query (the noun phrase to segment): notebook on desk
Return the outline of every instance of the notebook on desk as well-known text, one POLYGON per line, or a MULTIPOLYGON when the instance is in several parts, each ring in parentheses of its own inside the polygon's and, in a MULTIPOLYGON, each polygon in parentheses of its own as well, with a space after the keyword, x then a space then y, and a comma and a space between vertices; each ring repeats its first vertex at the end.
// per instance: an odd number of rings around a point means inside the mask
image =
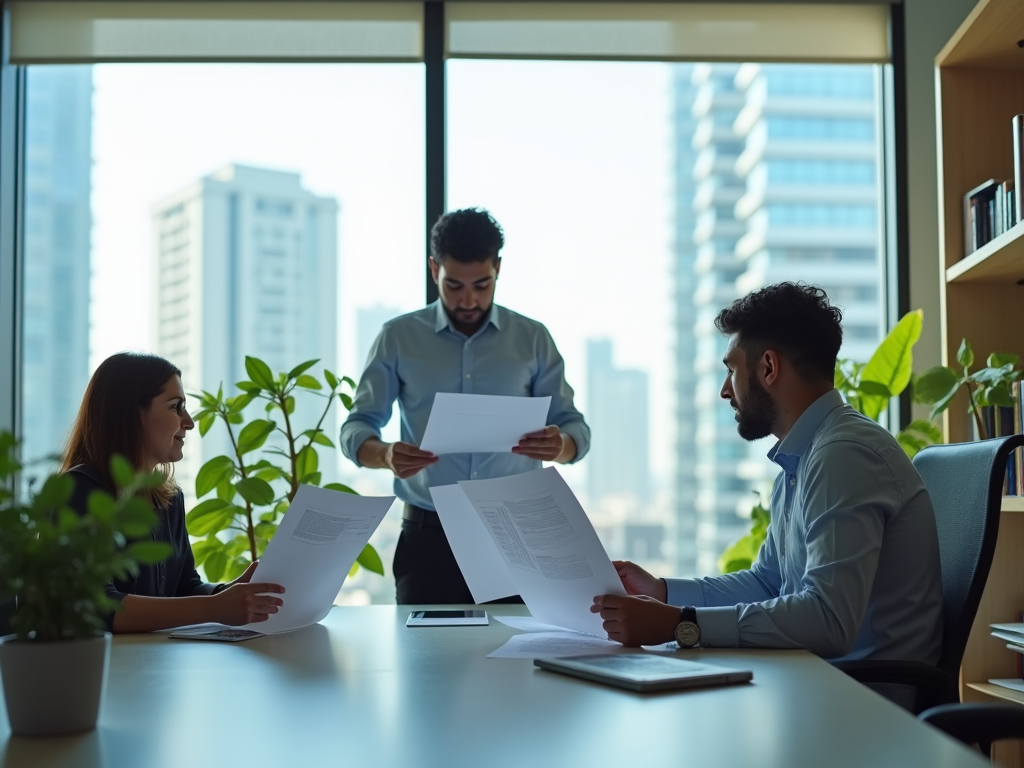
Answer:
POLYGON ((538 658, 533 661, 540 668, 635 691, 648 692, 725 685, 749 682, 753 677, 752 671, 731 669, 655 654, 606 654, 555 658, 538 658))

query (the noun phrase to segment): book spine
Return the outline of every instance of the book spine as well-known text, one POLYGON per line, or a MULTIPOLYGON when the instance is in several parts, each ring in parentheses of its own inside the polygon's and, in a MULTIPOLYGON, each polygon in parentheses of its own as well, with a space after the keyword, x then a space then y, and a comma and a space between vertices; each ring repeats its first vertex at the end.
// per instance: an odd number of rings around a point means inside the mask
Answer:
MULTIPOLYGON (((1024 434, 1024 403, 1021 398, 1024 394, 1024 389, 1019 381, 1011 385, 1014 415, 1014 430, 1016 434, 1024 434)), ((1020 496, 1024 495, 1024 451, 1018 448, 1014 451, 1013 456, 1016 472, 1016 486, 1013 494, 1020 496)))
MULTIPOLYGON (((1012 119, 1014 171, 1013 179, 1016 190, 1024 189, 1024 114, 1017 114, 1012 119)), ((1024 217, 1020 196, 1017 193, 1015 203, 1016 221, 1021 221, 1024 217)))

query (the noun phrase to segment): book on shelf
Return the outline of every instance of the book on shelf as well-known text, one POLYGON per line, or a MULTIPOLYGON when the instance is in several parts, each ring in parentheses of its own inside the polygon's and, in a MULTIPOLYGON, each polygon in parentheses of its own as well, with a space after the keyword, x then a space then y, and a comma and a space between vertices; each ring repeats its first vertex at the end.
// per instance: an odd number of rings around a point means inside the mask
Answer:
POLYGON ((1024 114, 1017 114, 1012 119, 1013 155, 1014 163, 1013 178, 1018 194, 1014 199, 1013 212, 1016 222, 1024 219, 1024 204, 1019 197, 1019 192, 1024 186, 1024 114))
POLYGON ((1016 206, 1016 192, 1015 183, 1011 180, 989 179, 964 195, 964 255, 968 255, 1013 227, 1018 220, 1016 206))
MULTIPOLYGON (((1012 406, 983 406, 979 409, 981 419, 986 435, 991 438, 1008 436, 1016 434, 1024 434, 1024 390, 1021 386, 1021 382, 1013 382, 1011 386, 1012 406)), ((1024 496, 1024 450, 1018 449, 1013 451, 1007 461, 1007 469, 1004 481, 1003 495, 1024 496)), ((972 415, 971 421, 973 438, 979 439, 978 425, 972 415)))
MULTIPOLYGON (((998 623, 990 625, 992 637, 1007 642, 1006 648, 1016 652, 1015 660, 1017 677, 1016 684, 1024 684, 1024 623, 998 623)), ((989 682, 1006 687, 1013 687, 1019 691, 1024 689, 1004 685, 1005 681, 990 680, 989 682)))

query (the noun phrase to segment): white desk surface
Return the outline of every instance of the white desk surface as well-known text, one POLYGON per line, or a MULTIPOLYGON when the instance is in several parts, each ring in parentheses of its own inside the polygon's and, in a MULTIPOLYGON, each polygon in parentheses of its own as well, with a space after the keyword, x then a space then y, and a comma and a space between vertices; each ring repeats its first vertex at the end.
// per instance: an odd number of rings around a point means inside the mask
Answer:
MULTIPOLYGON (((107 690, 97 730, 83 735, 49 739, 11 738, 0 696, 0 767, 7 768, 93 767, 158 768, 347 766, 354 768, 602 767, 845 768, 988 766, 980 756, 925 725, 805 651, 698 651, 684 657, 753 669, 751 685, 657 694, 637 694, 535 669, 531 661, 484 658, 514 632, 492 619, 489 627, 405 628, 406 606, 336 607, 323 623, 294 633, 233 644, 174 640, 158 635, 119 636, 114 638, 107 690)), ((487 606, 490 614, 524 613, 520 606, 487 606)))

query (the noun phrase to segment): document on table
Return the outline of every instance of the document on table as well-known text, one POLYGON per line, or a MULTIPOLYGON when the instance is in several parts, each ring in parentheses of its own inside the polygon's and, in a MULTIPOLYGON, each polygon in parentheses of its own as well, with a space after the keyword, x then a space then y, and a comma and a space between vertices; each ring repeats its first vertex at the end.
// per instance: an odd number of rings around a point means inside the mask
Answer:
POLYGON ((625 595, 622 583, 585 512, 556 469, 549 467, 521 474, 490 480, 460 481, 459 485, 479 515, 511 575, 518 592, 537 621, 599 636, 605 636, 600 616, 589 612, 594 596, 604 594, 625 595))
POLYGON ((527 434, 545 428, 552 397, 522 397, 449 393, 436 393, 424 434, 419 447, 423 450, 438 455, 456 453, 508 453, 527 434))
POLYGON ((562 627, 541 622, 531 616, 492 616, 495 620, 512 628, 525 632, 541 632, 564 631, 564 627, 562 627))
POLYGON ((327 615, 353 564, 395 500, 395 496, 381 497, 366 497, 305 485, 301 485, 258 564, 251 581, 277 583, 285 586, 284 603, 277 614, 270 615, 268 620, 245 625, 245 629, 266 633, 286 632, 319 622, 327 615))
POLYGON ((523 658, 527 659, 592 654, 605 654, 624 648, 619 643, 606 639, 574 632, 539 632, 515 635, 499 648, 489 654, 486 658, 523 658))
POLYGON ((428 488, 446 536, 475 602, 478 604, 511 596, 517 594, 515 583, 498 549, 477 512, 458 484, 428 488))

